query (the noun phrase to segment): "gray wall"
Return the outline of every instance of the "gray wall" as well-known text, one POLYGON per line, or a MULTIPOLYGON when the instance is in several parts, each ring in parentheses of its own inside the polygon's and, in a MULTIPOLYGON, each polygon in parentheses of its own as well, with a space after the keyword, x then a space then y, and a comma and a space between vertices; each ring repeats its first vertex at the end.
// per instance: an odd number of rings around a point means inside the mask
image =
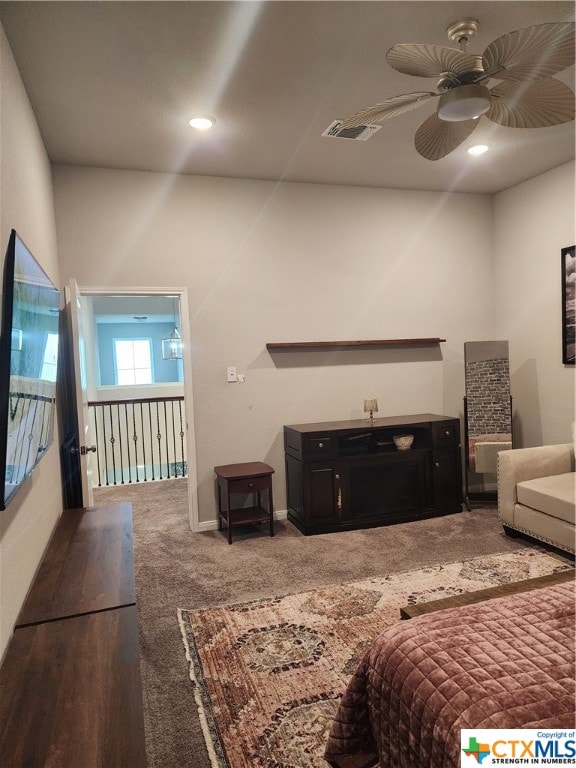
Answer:
POLYGON ((188 287, 200 520, 207 524, 215 520, 214 465, 262 459, 273 466, 276 508, 285 509, 283 424, 363 417, 363 399, 377 396, 381 416, 429 412, 460 416, 464 393, 463 342, 494 337, 492 234, 492 200, 489 196, 402 191, 184 176, 57 166, 53 170, 61 267, 64 279, 74 276, 82 286, 153 286, 180 285, 188 287), (420 338, 433 336, 448 340, 434 348, 268 353, 266 342, 356 339, 420 338), (226 383, 226 367, 232 365, 247 377, 244 384, 226 383))
MULTIPOLYGON (((50 167, 34 116, 3 30, 0 25, 0 63, 2 106, 0 113, 0 154, 1 162, 0 185, 0 244, 2 269, 11 228, 15 228, 56 286, 60 284, 50 167)), ((56 434, 55 441, 31 476, 23 485, 6 510, 0 512, 0 657, 4 653, 11 636, 14 624, 53 528, 62 510, 58 438, 56 434)))
POLYGON ((509 339, 516 445, 569 441, 574 412, 574 369, 560 364, 560 248, 574 242, 574 166, 573 162, 496 196, 434 193, 193 177, 56 166, 53 171, 62 276, 75 276, 82 285, 101 285, 103 273, 111 286, 186 284, 189 294, 200 520, 207 524, 215 518, 213 466, 248 460, 263 460, 275 467, 274 486, 278 509, 285 508, 282 424, 362 417, 363 398, 378 397, 381 415, 430 412, 461 416, 464 391, 463 342, 498 338, 509 339), (437 349, 268 353, 265 342, 439 336, 448 340, 437 349), (246 384, 226 384, 224 371, 229 364, 246 374, 246 384))
POLYGON ((572 162, 499 194, 494 197, 494 290, 496 313, 496 338, 509 340, 511 382, 515 445, 526 446, 572 442, 571 426, 575 419, 575 366, 562 365, 561 300, 561 249, 576 242, 575 219, 575 183, 576 165, 572 162))

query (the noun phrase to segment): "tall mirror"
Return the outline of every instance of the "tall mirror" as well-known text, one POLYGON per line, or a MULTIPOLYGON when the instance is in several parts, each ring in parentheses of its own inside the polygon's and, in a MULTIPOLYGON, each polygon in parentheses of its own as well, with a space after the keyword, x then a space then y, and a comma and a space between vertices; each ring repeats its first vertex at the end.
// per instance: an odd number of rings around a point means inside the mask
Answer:
POLYGON ((496 477, 498 452, 512 448, 512 420, 508 345, 508 341, 479 341, 464 343, 466 395, 464 399, 465 425, 465 501, 469 510, 471 502, 497 501, 496 477))

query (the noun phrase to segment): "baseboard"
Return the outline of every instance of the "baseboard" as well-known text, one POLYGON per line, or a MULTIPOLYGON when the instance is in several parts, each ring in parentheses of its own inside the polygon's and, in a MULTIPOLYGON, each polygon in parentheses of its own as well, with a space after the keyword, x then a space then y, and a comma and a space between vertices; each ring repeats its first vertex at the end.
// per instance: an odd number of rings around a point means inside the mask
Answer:
MULTIPOLYGON (((202 532, 214 530, 218 530, 218 520, 208 521, 200 522, 198 528, 197 532, 202 532)), ((274 512, 274 520, 282 520, 287 518, 287 510, 280 510, 274 512)))

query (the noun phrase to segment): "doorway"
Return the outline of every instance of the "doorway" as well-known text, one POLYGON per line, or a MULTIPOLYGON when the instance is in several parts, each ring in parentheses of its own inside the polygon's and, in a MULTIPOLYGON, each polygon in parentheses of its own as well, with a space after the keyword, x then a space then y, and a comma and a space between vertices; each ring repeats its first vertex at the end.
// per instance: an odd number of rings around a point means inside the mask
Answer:
POLYGON ((76 289, 76 301, 68 300, 67 311, 81 317, 82 332, 72 333, 71 351, 74 361, 78 408, 77 449, 80 455, 84 487, 93 488, 112 485, 119 486, 186 478, 189 522, 192 531, 198 530, 197 481, 192 394, 192 373, 188 324, 187 290, 183 288, 143 288, 125 289, 81 287, 76 289))

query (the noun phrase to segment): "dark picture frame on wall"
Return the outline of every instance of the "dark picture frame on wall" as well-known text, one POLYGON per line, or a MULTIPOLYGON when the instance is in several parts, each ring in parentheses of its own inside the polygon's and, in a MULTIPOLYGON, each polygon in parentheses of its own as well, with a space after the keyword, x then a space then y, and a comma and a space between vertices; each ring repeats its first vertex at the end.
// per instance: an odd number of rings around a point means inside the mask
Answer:
POLYGON ((562 298, 562 363, 568 365, 574 365, 576 361, 576 246, 572 246, 561 249, 562 298))

